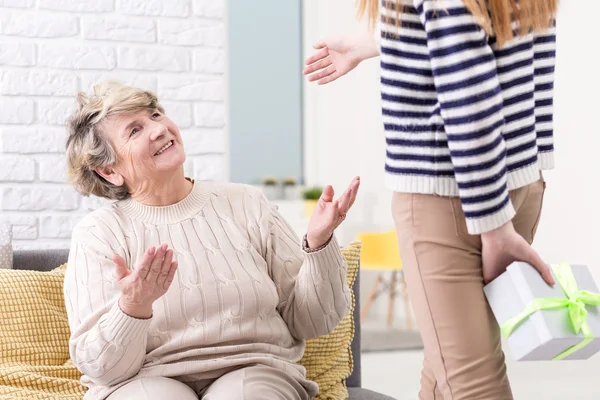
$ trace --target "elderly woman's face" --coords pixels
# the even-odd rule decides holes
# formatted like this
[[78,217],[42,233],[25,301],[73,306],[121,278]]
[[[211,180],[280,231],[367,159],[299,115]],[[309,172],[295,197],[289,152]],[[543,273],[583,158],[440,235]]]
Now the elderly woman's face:
[[171,172],[181,167],[186,157],[178,128],[167,116],[157,110],[143,110],[133,114],[116,115],[106,119],[103,129],[117,154],[117,163],[114,167],[115,171],[122,175],[126,181],[133,182],[150,178],[159,179],[162,172]]

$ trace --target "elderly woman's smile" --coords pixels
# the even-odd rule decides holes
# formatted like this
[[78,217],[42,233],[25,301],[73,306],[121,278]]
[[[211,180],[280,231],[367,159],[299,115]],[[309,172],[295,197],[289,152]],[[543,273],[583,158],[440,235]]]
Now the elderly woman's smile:
[[162,154],[167,151],[167,149],[171,148],[172,147],[174,143],[173,140],[170,140],[153,155],[156,156],[157,156]]

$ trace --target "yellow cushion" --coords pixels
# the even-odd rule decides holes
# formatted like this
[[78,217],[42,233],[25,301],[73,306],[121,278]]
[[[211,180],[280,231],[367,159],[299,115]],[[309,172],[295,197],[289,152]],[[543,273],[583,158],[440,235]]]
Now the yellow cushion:
[[68,342],[70,334],[62,290],[66,265],[49,272],[12,270],[0,270],[0,398],[21,399],[82,399],[86,389],[79,382],[80,374],[69,358]]
[[[346,379],[351,375],[353,368],[353,362],[351,348],[351,343],[354,337],[355,327],[353,315],[355,304],[355,296],[352,292],[352,306],[350,312],[330,334],[307,341],[305,353],[300,362],[307,370],[307,378],[319,384],[319,392],[315,399],[328,400],[348,399],[348,391],[346,385]],[[347,283],[352,288],[358,271],[361,248],[361,242],[354,242],[341,250],[348,262]]]

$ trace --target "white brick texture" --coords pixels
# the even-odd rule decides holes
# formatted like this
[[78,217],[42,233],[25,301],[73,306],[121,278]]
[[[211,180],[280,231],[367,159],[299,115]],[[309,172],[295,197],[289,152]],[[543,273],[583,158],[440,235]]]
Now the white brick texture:
[[225,71],[225,54],[224,50],[220,49],[210,48],[204,48],[194,52],[194,63],[193,70],[198,72],[205,73],[210,73],[223,74]]
[[225,106],[221,103],[197,103],[194,107],[194,117],[196,121],[198,121],[201,126],[212,127],[224,127],[226,118],[225,113]]
[[156,35],[154,21],[145,19],[121,18],[87,17],[82,18],[83,33],[83,37],[87,39],[142,42],[154,42]]
[[168,1],[162,0],[120,0],[118,3],[118,11],[124,14],[133,15],[153,16],[174,17],[186,17],[190,15],[190,0],[172,0]]
[[159,35],[158,36],[160,43],[171,45],[203,46],[220,47],[224,45],[225,39],[224,24],[212,21],[199,23],[195,22],[171,20],[160,21],[158,28]]
[[33,159],[24,156],[4,155],[0,155],[0,181],[15,182],[21,181],[24,182],[30,182],[35,180],[35,163]]
[[111,79],[156,92],[168,116],[180,127],[187,154],[185,173],[197,179],[227,179],[225,81],[226,60],[225,31],[226,0],[0,0],[0,143],[0,222],[12,224],[15,248],[32,249],[68,248],[73,227],[86,214],[112,201],[93,196],[83,197],[67,182],[65,150],[66,133],[65,122],[74,108],[77,92],[90,93],[95,84]]
[[46,97],[44,98],[39,98],[37,102],[38,115],[38,119],[42,126],[57,125],[64,126],[67,118],[74,106],[74,99],[61,99],[53,97]]
[[80,197],[74,189],[67,187],[35,187],[31,188],[25,187],[15,188],[11,187],[3,188],[1,192],[2,200],[1,199],[2,210],[13,211],[29,211],[52,210],[58,210],[69,211],[78,209],[80,200]]
[[110,47],[97,45],[93,46],[85,45],[78,45],[62,44],[58,45],[52,44],[41,44],[39,47],[39,58],[38,60],[39,66],[71,70],[92,69],[106,69],[113,70],[116,66],[116,53],[115,49]]
[[39,8],[48,10],[72,12],[88,12],[92,13],[97,12],[108,12],[114,10],[114,0],[39,0]]
[[37,157],[37,162],[39,166],[39,180],[43,182],[67,183],[66,170],[66,159],[63,155],[51,156],[46,155]]
[[12,7],[19,8],[28,8],[32,7],[35,1],[36,0],[0,0],[0,7],[4,7],[8,8]]
[[194,0],[193,1],[194,14],[198,16],[211,18],[222,19],[225,17],[225,3],[218,1]]
[[45,238],[60,238],[65,239],[71,237],[71,233],[76,224],[83,216],[79,214],[75,214],[71,215],[42,215],[40,218],[40,237]]
[[12,43],[0,42],[0,66],[9,66],[26,67],[35,65],[35,45],[30,43]]
[[211,101],[222,102],[224,98],[224,82],[222,77],[212,78],[201,76],[194,76],[175,75],[173,76],[166,76],[159,79],[158,90],[162,98],[171,100],[192,101]]
[[25,215],[30,213],[25,213],[13,215],[3,212],[0,216],[0,222],[12,225],[13,235],[14,240],[24,239],[25,240],[34,240],[38,238],[38,217]]
[[16,124],[23,125],[32,124],[34,120],[34,100],[27,98],[3,97],[0,100],[0,124]]
[[178,72],[190,70],[191,58],[188,49],[166,48],[162,49],[148,48],[123,47],[118,50],[119,68],[128,69],[152,71],[167,71]]
[[0,130],[0,152],[5,153],[30,154],[39,153],[43,154],[50,153],[64,153],[66,133],[64,129],[60,128],[47,128],[43,127],[35,128],[13,127],[8,127]]
[[148,74],[142,74],[134,72],[119,71],[117,72],[83,72],[80,74],[81,82],[81,90],[87,92],[91,92],[94,85],[100,82],[111,79],[117,79],[123,83],[137,87],[143,88],[157,92],[157,79],[156,75]]
[[199,155],[215,153],[220,154],[225,152],[225,134],[223,130],[213,129],[187,129],[182,131],[182,136],[187,156]]
[[194,163],[194,178],[201,180],[220,180],[224,179],[225,164],[225,160],[224,156],[220,155],[208,155],[204,156],[195,158]]
[[47,38],[68,37],[77,35],[79,28],[78,18],[71,16],[65,16],[61,18],[51,15],[39,15],[26,12],[11,12],[9,13],[3,13],[0,17],[0,33],[4,35],[38,38]]
[[187,128],[191,127],[193,123],[192,120],[192,113],[191,109],[190,104],[186,102],[181,103],[169,102],[165,101],[161,103],[165,109],[165,113],[169,116],[169,118],[175,122],[180,129]]
[[2,72],[0,80],[0,95],[28,95],[33,96],[38,95],[61,96],[68,96],[77,91],[79,87],[79,80],[76,74],[70,71],[47,71],[23,69],[11,70]]

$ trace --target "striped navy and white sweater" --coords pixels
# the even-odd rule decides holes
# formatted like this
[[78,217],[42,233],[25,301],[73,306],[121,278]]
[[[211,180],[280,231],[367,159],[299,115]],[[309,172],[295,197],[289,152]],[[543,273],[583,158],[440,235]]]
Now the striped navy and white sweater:
[[492,230],[508,222],[515,214],[508,192],[540,179],[540,170],[553,168],[553,88],[556,42],[554,29],[542,34],[532,34],[512,40],[499,49],[493,37],[489,37],[465,7],[462,0],[406,0],[408,8],[402,15],[401,27],[397,27],[394,22],[386,23],[385,13],[395,17],[397,12],[382,7],[380,50],[381,54],[381,82],[383,119],[387,145],[386,168],[386,186],[395,191],[460,197],[469,233],[478,234]]

